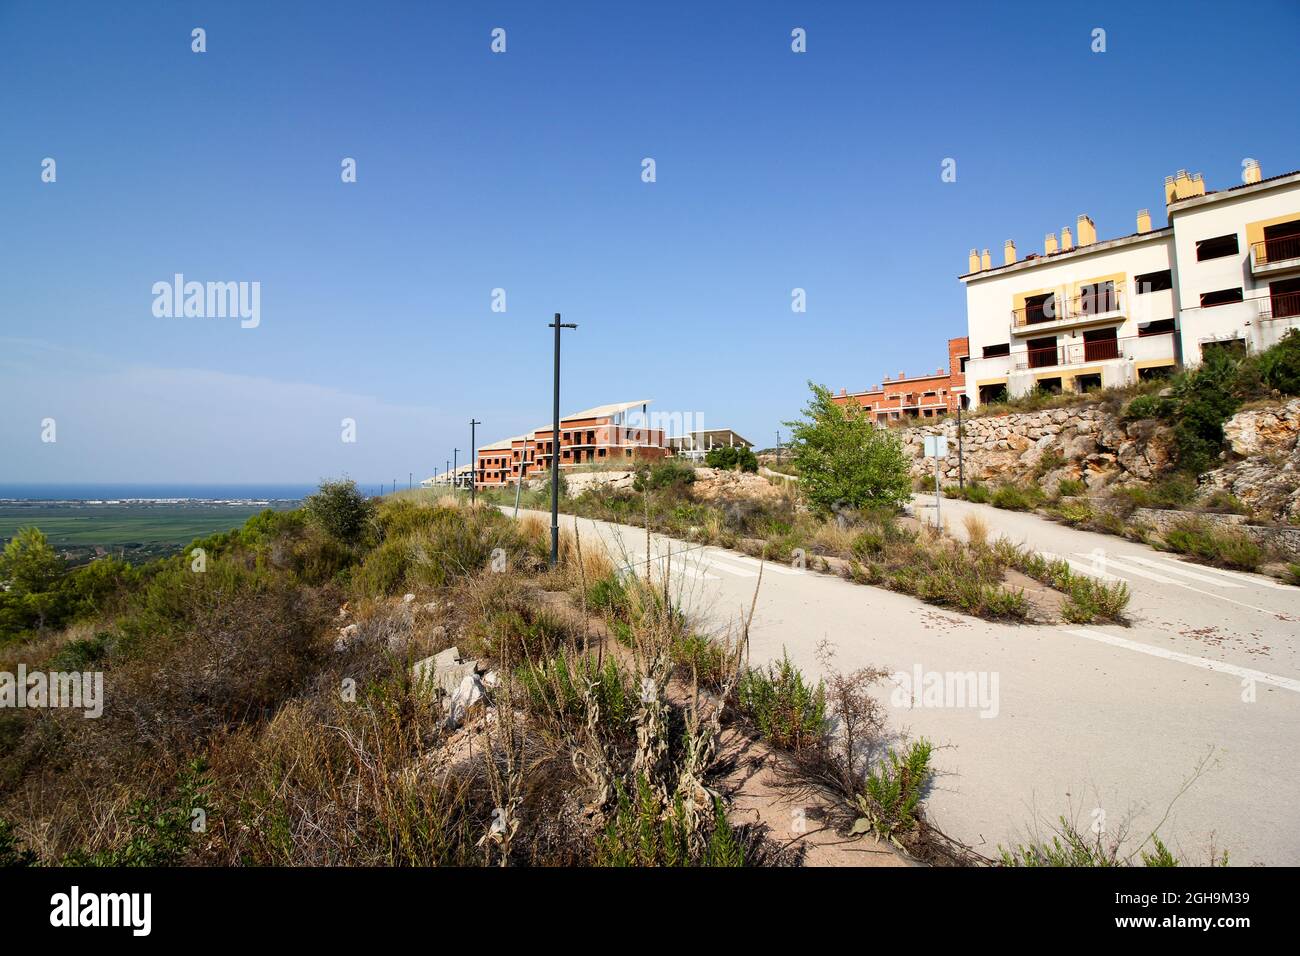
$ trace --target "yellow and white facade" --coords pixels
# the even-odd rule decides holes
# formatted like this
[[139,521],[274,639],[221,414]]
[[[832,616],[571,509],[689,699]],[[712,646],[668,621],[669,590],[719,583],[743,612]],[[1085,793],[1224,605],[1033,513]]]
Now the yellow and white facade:
[[1093,220],[1081,214],[1074,225],[1046,238],[1043,253],[1017,258],[1014,242],[1005,242],[1002,265],[994,266],[988,250],[971,250],[966,284],[969,349],[965,388],[971,407],[1005,394],[1015,397],[1037,389],[1077,391],[1130,384],[1142,378],[1166,374],[1182,364],[1197,364],[1206,349],[1220,347],[1260,350],[1276,342],[1287,329],[1300,325],[1300,171],[1262,180],[1257,163],[1245,166],[1242,186],[1207,194],[1202,177],[1181,171],[1165,180],[1167,226],[1153,230],[1149,211],[1140,210],[1133,234],[1098,242]]

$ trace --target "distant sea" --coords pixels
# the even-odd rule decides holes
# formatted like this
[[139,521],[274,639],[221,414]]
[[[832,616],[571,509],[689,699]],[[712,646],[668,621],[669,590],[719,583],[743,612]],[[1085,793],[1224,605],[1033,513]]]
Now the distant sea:
[[[156,500],[188,499],[197,500],[218,500],[297,501],[314,492],[316,484],[188,484],[166,483],[0,483],[0,499],[32,501],[62,500],[66,501],[143,499]],[[375,491],[362,485],[362,491]]]

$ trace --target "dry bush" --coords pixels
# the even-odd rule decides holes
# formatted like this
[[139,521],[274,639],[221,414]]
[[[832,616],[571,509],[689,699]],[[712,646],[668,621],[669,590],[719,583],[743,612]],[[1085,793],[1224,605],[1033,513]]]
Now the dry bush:
[[980,515],[972,513],[965,516],[963,520],[963,526],[967,535],[967,543],[974,548],[981,549],[987,548],[989,532],[988,525]]

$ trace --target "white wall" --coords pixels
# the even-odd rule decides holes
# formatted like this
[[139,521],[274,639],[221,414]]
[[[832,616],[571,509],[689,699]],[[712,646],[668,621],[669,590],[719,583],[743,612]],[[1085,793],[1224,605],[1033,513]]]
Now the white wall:
[[[1258,191],[1244,191],[1239,196],[1225,195],[1182,209],[1172,209],[1177,263],[1175,278],[1179,294],[1184,362],[1195,365],[1200,359],[1201,340],[1242,337],[1254,348],[1263,348],[1270,344],[1260,332],[1257,303],[1248,301],[1253,297],[1267,296],[1269,278],[1282,278],[1276,275],[1255,280],[1251,271],[1251,257],[1246,232],[1246,224],[1293,214],[1300,218],[1300,181]],[[1237,255],[1197,262],[1195,242],[1228,234],[1238,235]],[[1201,293],[1237,287],[1242,288],[1246,304],[1200,308]],[[1265,330],[1276,338],[1276,329]]]

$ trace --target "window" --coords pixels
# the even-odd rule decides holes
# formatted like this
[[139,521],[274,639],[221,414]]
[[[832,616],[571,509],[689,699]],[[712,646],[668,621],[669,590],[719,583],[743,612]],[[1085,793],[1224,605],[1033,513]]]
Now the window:
[[1243,301],[1243,292],[1241,287],[1233,288],[1204,293],[1200,297],[1200,303],[1202,307],[1210,307],[1239,302]]
[[1074,379],[1075,389],[1079,394],[1084,394],[1101,388],[1102,382],[1102,378],[1100,374],[1088,374],[1078,376]]
[[1029,368],[1048,367],[1060,364],[1057,349],[1057,337],[1030,339],[1027,344],[1027,355]]
[[1118,296],[1113,281],[1108,281],[1081,286],[1078,302],[1080,312],[1085,315],[1097,315],[1117,310],[1119,306]]
[[1098,329],[1084,332],[1084,355],[1085,361],[1099,361],[1113,359],[1120,357],[1118,347],[1117,332],[1115,328]]
[[960,373],[964,375],[966,371],[969,356],[961,356],[959,362],[959,367]]
[[1166,269],[1161,271],[1138,275],[1134,278],[1138,295],[1172,289],[1172,277],[1171,270]]
[[1239,251],[1237,234],[1233,233],[1226,235],[1198,241],[1196,245],[1197,261],[1203,261],[1235,255]]
[[986,346],[983,349],[983,357],[986,358],[1005,356],[1009,355],[1009,342],[996,345]]
[[1139,324],[1139,336],[1146,336],[1170,333],[1176,331],[1176,324],[1174,319],[1169,319],[1157,320]]
[[1027,297],[1025,301],[1025,324],[1035,324],[1053,320],[1057,317],[1055,305],[1055,296],[1052,292]]

